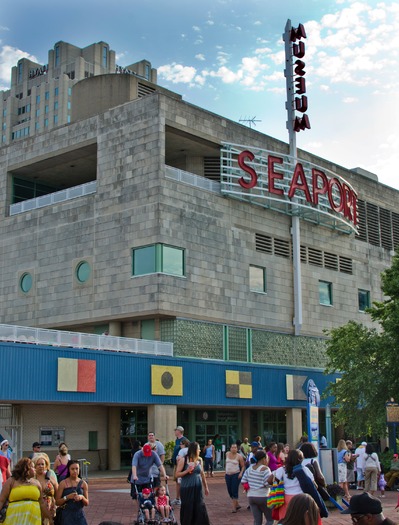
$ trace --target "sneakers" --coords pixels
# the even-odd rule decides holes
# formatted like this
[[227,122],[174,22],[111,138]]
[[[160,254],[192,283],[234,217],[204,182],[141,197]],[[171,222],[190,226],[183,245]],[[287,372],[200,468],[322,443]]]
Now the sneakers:
[[181,504],[181,500],[179,499],[175,499],[170,503],[173,505],[175,505],[180,506]]

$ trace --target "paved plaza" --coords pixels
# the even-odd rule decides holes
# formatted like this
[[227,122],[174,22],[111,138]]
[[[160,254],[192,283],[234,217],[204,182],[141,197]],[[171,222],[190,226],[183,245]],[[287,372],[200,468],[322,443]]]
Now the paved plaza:
[[[98,525],[103,521],[113,521],[125,525],[133,525],[136,516],[134,511],[133,502],[130,497],[130,489],[126,479],[127,472],[120,472],[116,473],[92,473],[89,479],[89,492],[90,506],[86,509],[86,513],[89,525]],[[232,513],[223,476],[219,476],[208,480],[210,493],[206,500],[207,507],[212,525],[253,525],[252,515],[247,508],[245,495],[240,493],[240,503],[242,507],[236,514]],[[385,516],[391,518],[394,522],[399,524],[399,514],[395,509],[399,493],[395,492],[386,492],[386,496],[382,501]],[[328,518],[323,520],[324,525],[353,525],[349,516],[340,515],[337,510],[333,510]],[[175,495],[175,482],[170,482],[170,494],[173,499]],[[175,507],[175,514],[179,524],[179,508]],[[360,494],[360,491],[352,491],[351,495]]]

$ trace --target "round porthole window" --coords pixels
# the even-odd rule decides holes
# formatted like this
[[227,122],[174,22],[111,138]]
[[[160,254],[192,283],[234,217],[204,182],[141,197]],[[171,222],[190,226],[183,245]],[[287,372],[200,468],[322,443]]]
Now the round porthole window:
[[88,262],[84,261],[83,261],[78,264],[78,265],[76,269],[76,275],[77,279],[80,283],[84,283],[88,281],[91,272],[91,268]]
[[31,274],[29,273],[24,273],[21,277],[20,282],[20,286],[21,290],[25,293],[27,293],[31,290],[33,282],[33,279]]

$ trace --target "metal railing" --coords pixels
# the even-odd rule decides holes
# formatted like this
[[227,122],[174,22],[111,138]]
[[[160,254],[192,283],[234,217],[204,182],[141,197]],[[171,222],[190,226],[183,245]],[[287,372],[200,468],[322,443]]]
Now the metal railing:
[[36,209],[55,204],[90,194],[96,193],[97,181],[95,180],[87,183],[72,187],[59,191],[40,196],[40,197],[29,199],[10,205],[10,215],[13,215]]
[[166,177],[192,186],[198,187],[204,190],[210,191],[216,193],[221,194],[221,186],[220,182],[214,181],[201,176],[196,175],[192,173],[179,169],[167,165],[165,166],[166,172]]
[[107,350],[121,352],[173,356],[173,343],[167,342],[140,339],[120,337],[108,335],[100,335],[85,333],[64,331],[0,324],[0,341],[47,345],[58,347],[69,347],[86,349]]

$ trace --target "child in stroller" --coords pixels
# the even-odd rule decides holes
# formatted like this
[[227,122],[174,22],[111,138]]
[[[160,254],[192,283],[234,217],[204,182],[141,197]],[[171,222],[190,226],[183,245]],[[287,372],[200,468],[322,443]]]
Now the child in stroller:
[[157,510],[161,516],[163,522],[167,523],[171,521],[170,518],[171,507],[170,504],[170,499],[166,492],[166,488],[163,486],[158,486],[155,492],[155,506]]
[[150,488],[144,488],[139,496],[139,509],[143,512],[144,516],[144,521],[147,523],[154,523],[155,519],[155,505],[154,494]]

